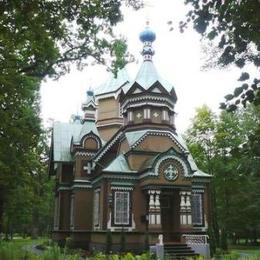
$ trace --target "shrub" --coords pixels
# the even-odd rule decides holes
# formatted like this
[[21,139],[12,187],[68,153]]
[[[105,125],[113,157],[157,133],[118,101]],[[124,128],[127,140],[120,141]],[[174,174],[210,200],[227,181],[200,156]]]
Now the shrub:
[[134,260],[137,258],[129,252],[127,254],[123,256],[122,260]]
[[14,243],[10,242],[0,242],[0,259],[3,260],[14,260],[25,257],[23,256],[26,254],[18,248]]

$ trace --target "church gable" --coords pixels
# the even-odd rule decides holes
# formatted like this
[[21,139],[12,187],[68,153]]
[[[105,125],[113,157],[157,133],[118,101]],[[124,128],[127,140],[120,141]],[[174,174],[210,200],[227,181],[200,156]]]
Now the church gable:
[[127,96],[131,95],[132,94],[139,94],[144,92],[142,91],[145,91],[143,87],[138,84],[139,83],[134,82],[134,84],[128,89]]
[[172,148],[171,148],[165,153],[161,154],[154,160],[153,167],[155,175],[158,176],[163,174],[165,179],[169,181],[175,181],[179,176],[186,177],[192,177],[192,170],[186,156],[182,153],[177,152]]
[[167,90],[168,89],[165,89],[163,85],[158,81],[157,81],[147,90],[150,92],[160,94],[165,94],[165,95],[169,94]]
[[152,91],[153,93],[157,93],[161,94],[162,93],[161,90],[157,87],[155,87]]
[[160,133],[157,134],[159,135],[147,135],[142,142],[135,147],[135,150],[149,151],[164,152],[168,150],[168,149],[172,147],[176,150],[180,152],[181,151],[180,149],[174,141],[168,136],[160,136]]
[[144,171],[140,176],[142,180],[142,185],[191,185],[192,171],[190,165],[186,157],[181,153],[176,152],[172,147],[167,152],[159,154],[145,163],[146,167]]
[[151,130],[149,131],[144,131],[142,136],[139,137],[139,139],[132,143],[130,146],[136,150],[149,151],[165,152],[166,151],[172,147],[178,152],[182,152],[186,151],[185,147],[181,144],[179,142],[175,136],[170,132],[162,130],[157,131],[155,130]]

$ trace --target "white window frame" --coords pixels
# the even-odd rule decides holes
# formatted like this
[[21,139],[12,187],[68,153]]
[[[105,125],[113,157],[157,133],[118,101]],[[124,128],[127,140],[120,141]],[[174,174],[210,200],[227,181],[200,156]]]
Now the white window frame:
[[[114,194],[114,225],[122,225],[126,226],[130,225],[130,192],[128,191],[115,191]],[[127,210],[126,214],[127,218],[126,220],[123,219],[125,214],[122,210],[122,212],[118,212],[118,208],[117,199],[118,201],[117,195],[119,194],[127,194],[127,198],[126,196],[127,202],[127,207],[126,205]],[[122,215],[118,217],[117,214],[121,214]],[[124,205],[123,206],[124,208]]]
[[[203,194],[201,193],[193,193],[192,196],[192,217],[193,225],[198,226],[203,226]],[[197,197],[196,201],[195,202],[195,197]],[[199,205],[196,204],[199,203]],[[199,220],[199,221],[196,220],[200,219]]]

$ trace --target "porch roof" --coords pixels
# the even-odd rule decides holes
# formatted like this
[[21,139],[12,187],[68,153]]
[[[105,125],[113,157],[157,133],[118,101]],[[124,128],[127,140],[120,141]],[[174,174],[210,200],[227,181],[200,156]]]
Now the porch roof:
[[111,172],[128,173],[135,173],[136,171],[131,170],[125,157],[123,154],[121,154],[115,158],[103,171],[107,172]]

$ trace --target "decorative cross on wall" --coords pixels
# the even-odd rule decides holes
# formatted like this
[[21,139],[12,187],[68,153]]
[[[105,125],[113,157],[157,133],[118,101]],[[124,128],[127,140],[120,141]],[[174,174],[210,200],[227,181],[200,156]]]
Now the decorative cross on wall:
[[139,119],[143,116],[141,115],[143,114],[139,113],[135,116]]
[[153,115],[156,119],[159,115],[156,111]]
[[165,177],[169,180],[173,180],[177,177],[178,173],[177,169],[172,165],[171,165],[164,171]]

